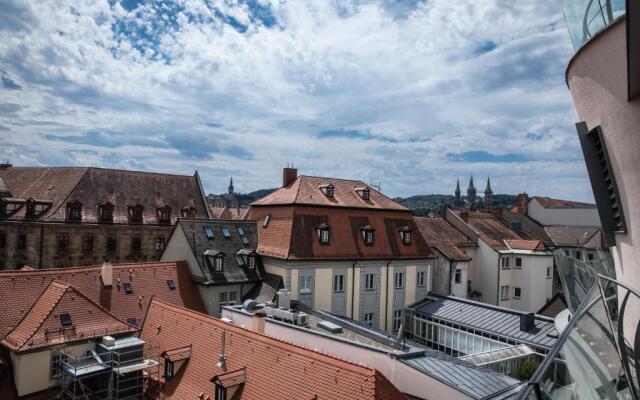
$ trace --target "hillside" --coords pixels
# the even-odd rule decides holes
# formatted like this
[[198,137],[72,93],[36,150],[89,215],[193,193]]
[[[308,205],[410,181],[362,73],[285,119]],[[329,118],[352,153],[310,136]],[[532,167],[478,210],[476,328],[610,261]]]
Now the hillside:
[[[453,195],[432,194],[430,195],[416,195],[404,198],[395,198],[393,199],[413,210],[414,215],[427,215],[432,212],[435,212],[440,205],[445,204],[450,206],[453,205],[454,199]],[[510,208],[515,203],[516,195],[500,194],[495,194],[493,197],[493,206],[496,208]],[[465,195],[462,200],[466,199]]]

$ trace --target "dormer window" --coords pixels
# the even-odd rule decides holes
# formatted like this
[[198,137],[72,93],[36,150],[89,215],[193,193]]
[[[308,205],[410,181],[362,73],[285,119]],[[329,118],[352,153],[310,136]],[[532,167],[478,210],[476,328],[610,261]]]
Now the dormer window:
[[333,197],[334,195],[334,190],[335,188],[333,184],[328,184],[326,185],[320,186],[320,190],[328,197]]
[[37,218],[47,210],[48,210],[52,203],[49,201],[40,201],[29,198],[26,202],[26,218]]
[[134,224],[142,224],[143,222],[143,214],[144,208],[141,204],[137,203],[138,204],[129,205],[128,207],[128,211],[129,223]]
[[9,217],[19,211],[25,204],[24,200],[12,200],[5,198],[0,198],[0,218],[5,218]]
[[411,230],[408,226],[404,226],[399,229],[399,232],[401,240],[404,245],[411,245],[412,240],[411,235]]
[[327,224],[325,223],[321,223],[323,224],[318,225],[316,229],[317,231],[318,239],[321,245],[328,245],[330,240],[330,230]]
[[208,249],[203,254],[204,258],[210,272],[213,273],[222,272],[224,267],[224,258],[225,254],[219,250],[212,250]]
[[72,222],[80,222],[82,219],[82,204],[78,201],[72,201],[67,204],[66,213],[66,217],[67,221]]
[[112,223],[113,221],[113,214],[114,206],[111,202],[107,202],[100,205],[99,204],[98,210],[99,222],[106,223]]
[[361,234],[363,238],[365,245],[369,246],[373,245],[374,239],[374,235],[375,229],[373,228],[369,225],[368,225],[361,228]]
[[196,211],[195,207],[191,206],[186,206],[181,208],[181,216],[182,218],[195,219],[196,217]]
[[159,223],[164,224],[171,223],[171,207],[167,206],[168,205],[164,205],[162,206],[157,208],[157,216]]
[[356,192],[363,200],[368,201],[370,200],[370,189],[367,187],[361,187],[363,188],[358,188],[357,187]]
[[247,267],[250,271],[251,270],[255,269],[256,259],[256,258],[255,254],[252,254],[247,257]]

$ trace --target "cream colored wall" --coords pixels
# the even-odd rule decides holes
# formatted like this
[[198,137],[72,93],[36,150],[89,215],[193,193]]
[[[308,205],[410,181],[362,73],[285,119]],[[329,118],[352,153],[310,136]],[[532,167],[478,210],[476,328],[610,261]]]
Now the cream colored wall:
[[346,307],[346,314],[349,318],[353,318],[352,311],[353,304],[352,298],[354,298],[353,294],[360,292],[353,290],[359,287],[359,278],[357,284],[353,281],[354,277],[354,268],[349,268],[347,271],[347,281],[344,283],[347,285],[346,292],[347,296]]
[[350,315],[351,318],[358,319],[354,317],[359,316],[360,298],[359,294],[360,292],[360,281],[361,267],[356,266],[354,270],[355,277],[354,288],[354,293],[357,294],[353,296],[353,315]]
[[297,300],[298,298],[298,269],[292,269],[291,272],[291,286],[290,290],[291,294],[291,299]]
[[203,275],[199,265],[189,245],[183,230],[178,225],[172,235],[166,244],[165,249],[161,257],[161,261],[187,261],[192,275],[203,277]]
[[[406,267],[406,281],[405,288],[406,286],[405,295],[405,305],[408,305],[416,301],[416,283],[417,273],[415,265],[411,265]],[[425,277],[426,281],[426,284],[430,284],[431,281],[428,270]]]
[[41,352],[27,353],[19,355],[11,352],[11,358],[14,376],[14,380],[18,396],[23,396],[40,391],[48,389],[50,385],[51,361],[51,351],[47,350]]
[[[387,293],[393,294],[392,287],[391,290],[387,290],[389,284],[389,280],[393,285],[393,278],[387,279],[389,277],[393,277],[393,266],[389,266],[388,268],[382,268],[381,275],[381,283],[380,306],[380,329],[384,330],[384,327],[389,325],[392,319],[391,311],[388,310],[391,306],[391,302],[387,302]],[[387,316],[387,321],[385,324],[385,316]]]
[[332,287],[333,269],[331,268],[318,268],[315,270],[314,295],[314,308],[315,308],[331,312]]
[[[451,294],[457,297],[466,298],[467,296],[467,280],[471,278],[469,278],[469,263],[465,261],[466,262],[455,262],[453,266],[454,270],[452,274],[452,280],[451,284],[452,290]],[[455,269],[459,267],[462,271],[462,276],[460,285],[455,283]]]

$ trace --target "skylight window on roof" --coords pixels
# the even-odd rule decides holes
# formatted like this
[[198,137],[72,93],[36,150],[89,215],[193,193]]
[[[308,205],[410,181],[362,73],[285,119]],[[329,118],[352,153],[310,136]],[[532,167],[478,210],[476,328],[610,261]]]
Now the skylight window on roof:
[[222,230],[223,235],[226,240],[227,238],[227,240],[231,238],[231,235],[229,229],[225,227],[223,227]]
[[124,289],[127,294],[131,294],[133,291],[132,284],[129,282],[125,282],[124,285]]
[[242,227],[237,227],[237,231],[240,237],[245,236],[245,233]]
[[214,234],[213,229],[209,226],[204,226],[204,230],[207,237],[209,239],[213,240],[214,238]]
[[263,227],[267,227],[270,221],[270,214],[266,214],[268,215],[265,215],[263,223]]
[[249,246],[250,243],[249,242],[248,238],[246,236],[242,236],[241,239],[243,243],[243,245],[248,246]]
[[128,320],[127,318],[127,323],[132,326],[137,327],[137,319],[135,318],[129,318]]
[[172,279],[168,279],[170,280],[167,280],[167,285],[170,290],[175,290],[175,284],[173,280]]
[[235,260],[238,266],[243,267],[246,265],[243,256],[239,254],[235,254],[234,257]]
[[67,313],[62,313],[64,314],[60,314],[60,319],[62,327],[63,326],[70,326],[72,323],[70,315]]

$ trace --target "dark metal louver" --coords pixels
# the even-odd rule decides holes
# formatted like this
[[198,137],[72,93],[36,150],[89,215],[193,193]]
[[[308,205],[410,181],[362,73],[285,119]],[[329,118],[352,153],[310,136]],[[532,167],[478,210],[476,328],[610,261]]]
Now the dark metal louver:
[[615,232],[626,233],[626,225],[618,188],[603,135],[600,125],[589,131],[584,121],[576,124],[579,138],[597,207],[607,245],[611,246],[615,245]]

